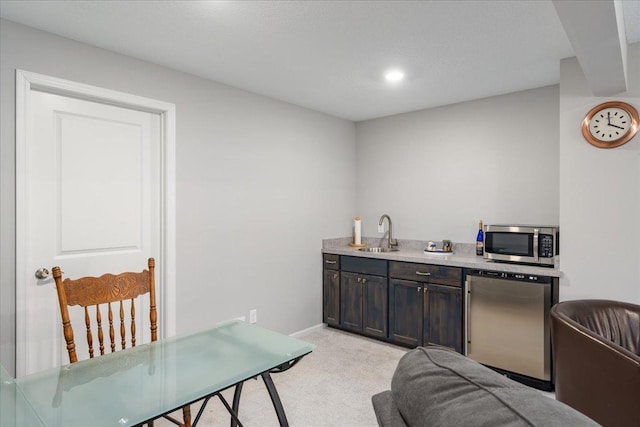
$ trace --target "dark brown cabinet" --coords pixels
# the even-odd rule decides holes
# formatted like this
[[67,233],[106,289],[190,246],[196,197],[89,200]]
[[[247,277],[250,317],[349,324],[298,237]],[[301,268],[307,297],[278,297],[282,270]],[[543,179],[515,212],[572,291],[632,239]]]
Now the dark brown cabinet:
[[323,322],[335,326],[339,325],[340,319],[340,282],[339,259],[338,255],[325,254],[323,257]]
[[402,262],[389,262],[389,339],[412,346],[435,344],[446,346],[462,352],[462,268]]
[[389,294],[390,316],[389,339],[411,346],[420,346],[423,333],[423,300],[422,285],[418,282],[395,279],[391,278],[389,282]]
[[373,258],[323,254],[323,321],[329,325],[411,347],[429,344],[439,344],[462,352],[462,329],[463,313],[462,290],[462,268],[386,260]]
[[379,337],[387,337],[388,313],[388,290],[387,277],[373,276],[365,276],[363,279],[363,287],[364,291],[363,296],[363,331],[365,334]]
[[363,295],[362,276],[356,273],[342,272],[341,279],[341,320],[340,324],[344,327],[355,331],[362,332],[363,328]]
[[[387,338],[388,305],[387,261],[350,257],[342,257],[341,261],[340,286],[340,326],[346,329],[372,336]],[[369,272],[381,275],[367,274]]]
[[463,350],[462,343],[462,289],[449,286],[445,286],[433,284],[427,284],[423,291],[423,304],[424,316],[422,345],[431,344],[436,344],[452,348],[461,354]]

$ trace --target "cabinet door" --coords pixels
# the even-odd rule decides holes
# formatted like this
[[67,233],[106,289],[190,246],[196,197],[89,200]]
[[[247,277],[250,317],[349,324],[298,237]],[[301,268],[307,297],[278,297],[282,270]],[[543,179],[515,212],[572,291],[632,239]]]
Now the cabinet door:
[[389,284],[390,326],[389,338],[396,341],[413,346],[417,346],[421,344],[423,332],[423,314],[422,283],[397,279],[390,279]]
[[363,332],[369,335],[380,337],[387,337],[387,332],[388,289],[387,282],[387,278],[378,276],[362,275],[363,291]]
[[429,344],[436,344],[452,348],[462,354],[462,291],[460,288],[430,284],[427,284],[424,293],[424,324],[423,329],[424,333],[423,340],[424,345]]
[[355,331],[362,332],[363,328],[362,324],[363,312],[363,290],[361,276],[355,273],[345,272],[341,272],[340,277],[340,303],[341,307],[340,318],[340,324],[344,327]]
[[330,269],[324,269],[323,282],[323,321],[328,324],[333,325],[339,325],[340,303],[340,282],[339,277],[340,275],[338,271]]

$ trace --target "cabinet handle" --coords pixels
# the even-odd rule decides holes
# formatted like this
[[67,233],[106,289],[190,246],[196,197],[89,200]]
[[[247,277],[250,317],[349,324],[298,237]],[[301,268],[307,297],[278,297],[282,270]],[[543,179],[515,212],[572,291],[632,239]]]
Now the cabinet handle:
[[325,260],[325,263],[328,264],[337,264],[337,261],[333,260]]
[[363,284],[366,283],[366,278],[363,278],[362,281]]
[[431,274],[432,273],[426,272],[424,272],[416,271],[415,274],[421,276],[430,276]]
[[334,273],[333,278],[336,279],[337,279],[338,275],[337,273]]
[[359,283],[360,283],[362,279],[359,277],[357,279],[358,284]]
[[417,290],[418,293],[420,293],[422,288],[420,287],[418,287]]

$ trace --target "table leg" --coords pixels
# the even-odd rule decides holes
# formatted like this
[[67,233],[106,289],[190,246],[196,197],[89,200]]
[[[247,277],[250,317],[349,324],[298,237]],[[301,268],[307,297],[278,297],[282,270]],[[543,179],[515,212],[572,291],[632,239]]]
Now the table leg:
[[[236,416],[239,416],[239,406],[241,394],[243,386],[244,383],[240,382],[242,383],[237,384],[235,388],[233,401],[232,406],[233,411],[235,412]],[[231,427],[237,427],[237,423],[233,417],[231,417]]]
[[268,371],[261,374],[261,375],[267,389],[269,393],[271,399],[279,421],[280,427],[287,427],[289,426],[282,404],[274,384]]

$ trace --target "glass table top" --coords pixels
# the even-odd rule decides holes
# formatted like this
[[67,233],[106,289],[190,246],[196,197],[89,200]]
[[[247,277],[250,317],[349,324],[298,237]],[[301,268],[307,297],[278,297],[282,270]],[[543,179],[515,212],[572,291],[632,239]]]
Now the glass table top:
[[4,367],[0,364],[0,427],[39,427],[44,425],[40,420],[15,384],[13,377],[8,374]]
[[315,345],[240,321],[233,321],[208,330],[185,336],[178,336],[124,350],[16,379],[15,383],[46,426],[131,426],[163,414],[264,372],[311,352]]

